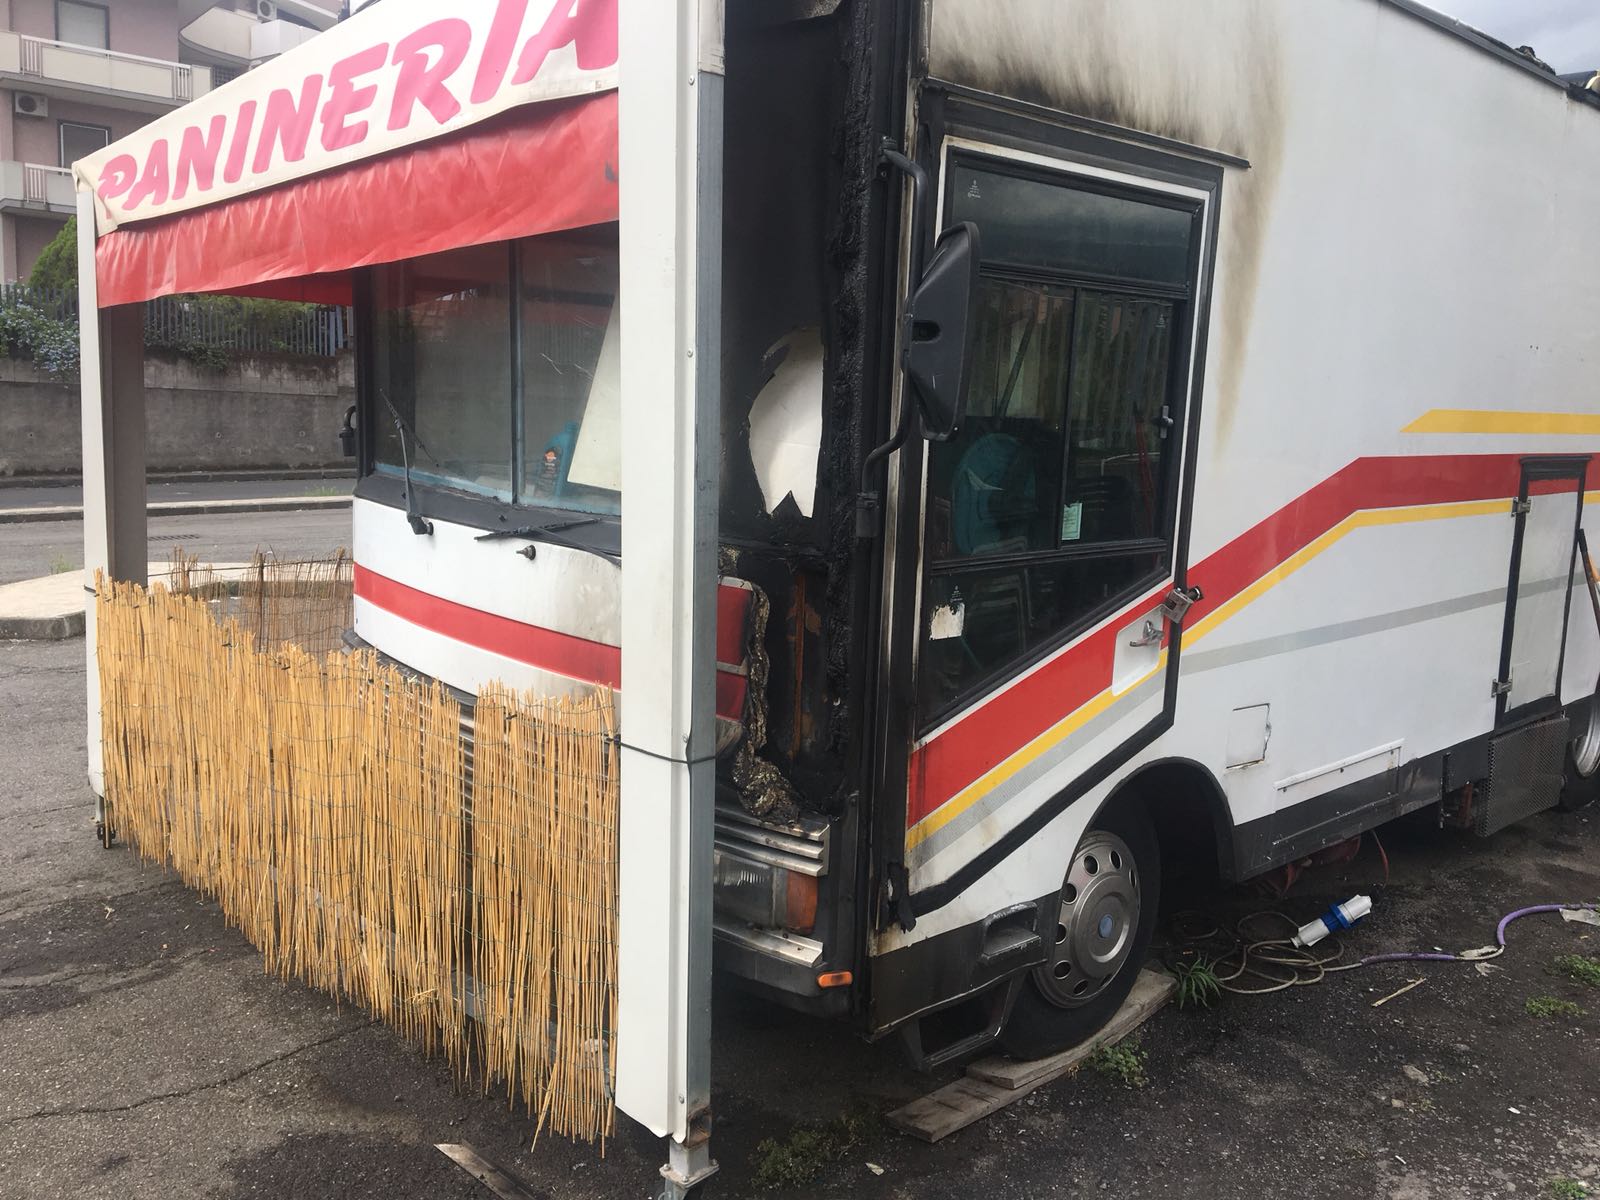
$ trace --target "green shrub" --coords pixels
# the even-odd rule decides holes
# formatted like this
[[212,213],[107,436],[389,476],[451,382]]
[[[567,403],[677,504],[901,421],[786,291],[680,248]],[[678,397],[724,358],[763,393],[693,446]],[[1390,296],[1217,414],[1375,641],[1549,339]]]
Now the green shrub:
[[59,380],[65,382],[76,381],[79,372],[80,356],[77,321],[70,319],[56,320],[27,302],[0,304],[0,350],[5,356],[32,362]]

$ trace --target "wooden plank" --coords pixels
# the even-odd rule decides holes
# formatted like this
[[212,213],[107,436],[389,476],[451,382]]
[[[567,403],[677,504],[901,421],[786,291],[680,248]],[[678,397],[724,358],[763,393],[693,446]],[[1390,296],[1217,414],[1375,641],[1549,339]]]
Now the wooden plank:
[[1142,971],[1129,997],[1109,1024],[1091,1040],[1048,1059],[1031,1062],[1019,1062],[998,1056],[968,1066],[967,1075],[887,1115],[888,1123],[906,1133],[932,1144],[966,1127],[1072,1071],[1099,1046],[1121,1040],[1155,1014],[1175,994],[1176,981],[1164,972]]
[[478,1154],[474,1148],[465,1144],[436,1144],[436,1148],[459,1165],[503,1200],[536,1200],[535,1195],[502,1170]]
[[1034,1061],[1020,1061],[1000,1056],[983,1059],[968,1066],[967,1075],[998,1086],[1015,1090],[1059,1077],[1069,1072],[1092,1054],[1097,1047],[1116,1043],[1143,1024],[1171,999],[1176,991],[1176,981],[1170,974],[1147,969],[1142,971],[1127,999],[1109,1023],[1091,1039],[1051,1057]]
[[1024,1093],[996,1086],[979,1079],[963,1077],[887,1115],[887,1122],[902,1131],[927,1142],[936,1142],[1011,1103]]

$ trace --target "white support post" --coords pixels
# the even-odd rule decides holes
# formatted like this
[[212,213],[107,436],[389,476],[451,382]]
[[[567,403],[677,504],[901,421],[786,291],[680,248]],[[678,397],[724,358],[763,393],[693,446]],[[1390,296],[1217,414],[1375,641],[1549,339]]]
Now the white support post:
[[95,265],[95,219],[92,193],[78,192],[78,235],[82,422],[87,681],[87,741],[89,781],[97,796],[97,822],[104,822],[104,782],[96,625],[92,591],[97,569],[113,580],[147,582],[148,544],[146,506],[143,305],[132,305],[106,310],[99,309]]
[[622,377],[622,772],[619,887],[619,992],[616,1101],[623,1112],[671,1141],[665,1195],[682,1196],[717,1169],[710,1157],[711,926],[715,719],[715,619],[720,411],[722,71],[720,0],[622,0],[620,11],[620,202]]

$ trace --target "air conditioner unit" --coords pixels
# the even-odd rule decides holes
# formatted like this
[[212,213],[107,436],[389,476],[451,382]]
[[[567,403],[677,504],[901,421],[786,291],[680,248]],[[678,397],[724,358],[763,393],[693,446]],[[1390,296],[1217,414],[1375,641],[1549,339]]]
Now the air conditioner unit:
[[258,19],[264,21],[276,20],[278,16],[278,8],[274,0],[254,0],[254,10]]
[[47,117],[49,113],[47,96],[31,93],[19,92],[14,94],[14,112],[19,115],[38,117]]

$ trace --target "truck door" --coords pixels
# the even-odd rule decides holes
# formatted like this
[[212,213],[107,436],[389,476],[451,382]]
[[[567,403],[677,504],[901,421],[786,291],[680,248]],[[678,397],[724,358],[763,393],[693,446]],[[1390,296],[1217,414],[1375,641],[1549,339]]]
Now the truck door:
[[966,418],[951,441],[926,445],[903,470],[896,541],[914,562],[894,588],[897,620],[915,622],[899,672],[905,727],[904,888],[914,915],[941,907],[1032,835],[1068,803],[1169,725],[1176,697],[1177,631],[1185,608],[1183,509],[1193,390],[1215,190],[1221,174],[1203,165],[1108,160],[1085,148],[1056,156],[1020,149],[1017,140],[946,136],[939,142],[940,223],[973,222],[981,231],[982,261],[973,381]]
[[1576,539],[1581,515],[1587,458],[1526,460],[1518,500],[1503,645],[1497,682],[1497,725],[1509,725],[1558,705],[1566,636],[1576,561]]

